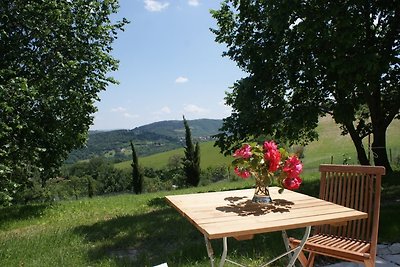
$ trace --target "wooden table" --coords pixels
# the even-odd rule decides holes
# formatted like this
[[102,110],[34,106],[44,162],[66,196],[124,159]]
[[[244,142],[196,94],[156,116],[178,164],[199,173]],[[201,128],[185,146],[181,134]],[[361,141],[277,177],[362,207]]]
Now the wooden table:
[[[312,226],[324,224],[344,224],[349,220],[367,218],[367,214],[310,196],[287,190],[280,194],[277,187],[270,187],[270,194],[273,200],[271,204],[255,204],[250,201],[254,193],[254,189],[239,190],[205,193],[166,196],[167,202],[172,206],[195,226],[205,237],[207,251],[213,267],[215,261],[210,239],[223,239],[223,252],[221,257],[220,266],[224,265],[225,261],[233,262],[227,258],[227,237],[233,237],[239,240],[251,238],[255,234],[277,231],[282,231],[287,252],[271,261],[264,266],[286,255],[289,256],[290,261],[288,266],[292,266],[308,237]],[[299,228],[306,227],[301,245],[296,249],[290,251],[285,230]]]

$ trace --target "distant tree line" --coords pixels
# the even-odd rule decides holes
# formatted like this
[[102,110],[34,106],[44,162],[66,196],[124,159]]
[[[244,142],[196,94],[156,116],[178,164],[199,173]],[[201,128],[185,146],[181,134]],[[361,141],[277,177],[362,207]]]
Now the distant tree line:
[[32,179],[32,186],[25,189],[16,199],[16,203],[25,203],[33,201],[55,201],[65,199],[77,199],[81,197],[92,197],[96,195],[101,195],[128,192],[132,192],[137,194],[179,188],[202,185],[234,177],[230,175],[229,170],[226,166],[211,167],[204,170],[200,170],[200,150],[198,141],[194,144],[192,139],[189,125],[184,116],[183,121],[186,133],[186,143],[184,156],[176,155],[171,156],[168,161],[167,167],[161,169],[147,168],[141,167],[135,148],[132,141],[130,142],[132,155],[131,171],[116,169],[113,163],[104,157],[97,157],[93,158],[88,161],[83,161],[69,165],[65,165],[59,178],[48,179],[43,186],[39,176]]

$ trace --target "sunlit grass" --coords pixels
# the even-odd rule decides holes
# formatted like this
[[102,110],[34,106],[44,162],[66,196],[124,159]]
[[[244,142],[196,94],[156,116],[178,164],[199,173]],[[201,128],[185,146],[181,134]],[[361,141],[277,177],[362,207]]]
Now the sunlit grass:
[[[76,201],[65,201],[52,204],[38,204],[0,209],[0,266],[152,266],[165,262],[170,266],[210,266],[204,243],[204,238],[196,228],[172,208],[167,205],[164,199],[165,195],[226,190],[252,187],[255,182],[250,179],[233,182],[220,182],[201,187],[138,195],[127,194],[83,199]],[[339,129],[329,121],[320,124],[321,137],[319,141],[310,144],[305,150],[303,184],[300,191],[312,195],[317,195],[319,174],[317,170],[319,163],[330,163],[332,155],[335,163],[341,163],[344,152],[352,157],[354,164],[355,154],[350,138],[338,136]],[[229,240],[230,257],[248,266],[256,266],[274,257],[284,250],[280,232],[254,236],[253,240],[243,241]],[[400,181],[399,172],[393,175],[384,178],[383,195],[383,203],[380,222],[379,238],[380,242],[400,242],[400,222],[399,207]],[[214,164],[229,164],[232,159],[221,156],[211,142],[203,144],[201,150],[203,167]],[[172,151],[140,159],[143,165],[158,167],[166,166],[169,157],[178,151]],[[388,131],[388,147],[393,149],[393,155],[400,147],[400,123],[396,122]],[[217,258],[222,250],[222,243],[219,239],[212,242]],[[284,266],[287,259],[283,259],[277,265]],[[123,164],[131,164],[127,162],[117,166],[124,168]]]
[[[0,266],[152,266],[165,262],[170,266],[210,266],[202,234],[188,221],[172,208],[167,205],[164,199],[165,195],[238,189],[251,187],[254,182],[250,179],[233,182],[221,182],[202,187],[184,189],[167,192],[150,193],[141,195],[126,194],[73,201],[65,201],[50,205],[38,204],[0,209]],[[246,241],[229,240],[230,258],[249,266],[256,266],[276,256],[284,250],[280,232],[256,235],[254,239]],[[382,208],[380,235],[380,241],[394,242],[400,240],[400,220],[398,213],[399,204],[394,202]],[[314,196],[318,191],[318,174],[305,175],[301,191]],[[222,250],[222,240],[212,240],[216,256],[219,257]],[[282,259],[276,266],[284,266],[287,259]],[[400,190],[389,193],[389,197]]]

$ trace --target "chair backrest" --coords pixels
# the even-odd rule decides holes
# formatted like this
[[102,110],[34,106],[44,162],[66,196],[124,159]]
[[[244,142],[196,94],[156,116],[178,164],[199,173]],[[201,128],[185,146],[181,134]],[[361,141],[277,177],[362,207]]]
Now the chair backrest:
[[321,176],[320,187],[320,198],[344,206],[362,211],[368,213],[368,218],[349,222],[344,226],[339,226],[325,225],[320,227],[315,231],[323,233],[363,240],[375,244],[377,243],[380,205],[381,179],[385,172],[385,168],[380,166],[343,165],[334,165],[322,164],[320,167]]

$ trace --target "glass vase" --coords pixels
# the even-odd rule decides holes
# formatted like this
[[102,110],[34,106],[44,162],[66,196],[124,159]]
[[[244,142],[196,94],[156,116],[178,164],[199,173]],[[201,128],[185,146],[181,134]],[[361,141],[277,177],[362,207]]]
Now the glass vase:
[[266,204],[272,202],[272,200],[269,193],[269,179],[264,179],[261,177],[256,177],[256,182],[254,195],[251,202],[261,204]]

